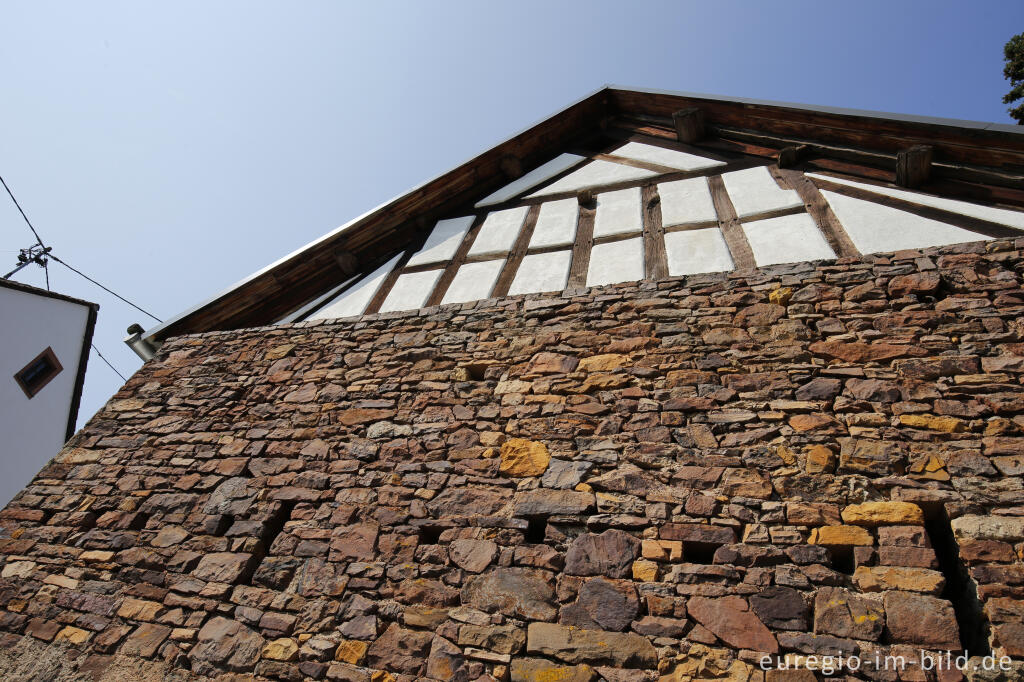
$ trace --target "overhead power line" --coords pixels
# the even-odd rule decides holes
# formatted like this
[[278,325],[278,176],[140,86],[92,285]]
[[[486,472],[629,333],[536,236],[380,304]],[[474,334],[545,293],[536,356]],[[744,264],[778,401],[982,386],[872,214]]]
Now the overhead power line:
[[0,175],[0,181],[25,221],[35,237],[37,242],[41,246],[45,246],[38,233],[32,224],[10,189],[4,179]]
[[132,307],[155,320],[159,323],[162,323],[162,320],[139,306],[133,303],[127,299],[73,267],[58,257],[51,253],[50,258],[63,265],[69,269]]
[[118,375],[122,380],[126,382],[127,380],[103,355],[99,350],[93,342],[91,345],[93,349],[104,363]]

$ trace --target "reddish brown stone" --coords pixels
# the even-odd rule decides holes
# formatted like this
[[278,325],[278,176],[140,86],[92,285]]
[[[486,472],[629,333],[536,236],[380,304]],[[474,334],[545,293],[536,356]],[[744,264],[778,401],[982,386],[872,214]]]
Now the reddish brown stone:
[[730,646],[767,653],[777,653],[779,649],[777,639],[750,608],[746,600],[739,597],[730,596],[714,599],[696,597],[689,600],[687,606],[689,614],[717,637]]
[[905,592],[893,591],[885,593],[884,604],[886,619],[886,628],[892,641],[932,649],[957,651],[961,648],[959,630],[952,606],[948,601],[928,596]]
[[617,530],[608,530],[598,535],[589,533],[581,535],[573,541],[567,552],[565,566],[566,574],[588,576],[602,575],[614,578],[621,578],[630,576],[633,562],[640,553],[640,541],[627,533]]

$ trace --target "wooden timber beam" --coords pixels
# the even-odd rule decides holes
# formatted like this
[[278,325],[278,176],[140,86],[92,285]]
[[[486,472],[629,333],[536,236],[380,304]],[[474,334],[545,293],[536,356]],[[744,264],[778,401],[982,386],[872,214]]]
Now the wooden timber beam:
[[702,110],[696,107],[691,107],[675,111],[672,115],[672,120],[676,131],[677,139],[681,142],[691,144],[700,141],[705,136],[704,117]]
[[896,162],[896,184],[908,188],[918,188],[925,184],[929,179],[934,150],[930,145],[916,145],[905,150],[898,152]]

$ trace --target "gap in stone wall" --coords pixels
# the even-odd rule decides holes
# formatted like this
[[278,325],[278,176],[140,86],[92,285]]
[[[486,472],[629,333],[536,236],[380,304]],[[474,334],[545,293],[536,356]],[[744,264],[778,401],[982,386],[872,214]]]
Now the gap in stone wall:
[[991,654],[990,628],[977,595],[976,586],[970,578],[967,567],[960,557],[959,546],[954,536],[950,520],[945,510],[939,504],[932,507],[921,505],[926,515],[925,529],[937,557],[939,568],[947,581],[941,597],[950,601],[957,619],[962,646],[974,655],[987,656]]

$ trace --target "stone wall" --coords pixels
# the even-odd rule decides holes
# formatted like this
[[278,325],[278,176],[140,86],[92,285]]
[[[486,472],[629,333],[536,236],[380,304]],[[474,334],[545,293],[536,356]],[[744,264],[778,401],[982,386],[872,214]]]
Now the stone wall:
[[171,339],[2,513],[0,623],[5,648],[60,646],[75,670],[98,678],[127,656],[206,677],[229,673],[289,680],[476,680],[811,680],[814,673],[762,673],[762,655],[858,654],[864,666],[842,679],[937,679],[911,663],[903,673],[874,669],[875,653],[916,659],[920,650],[970,649],[1024,660],[1024,339],[1021,242],[1001,241],[848,260],[429,309],[423,311]]

